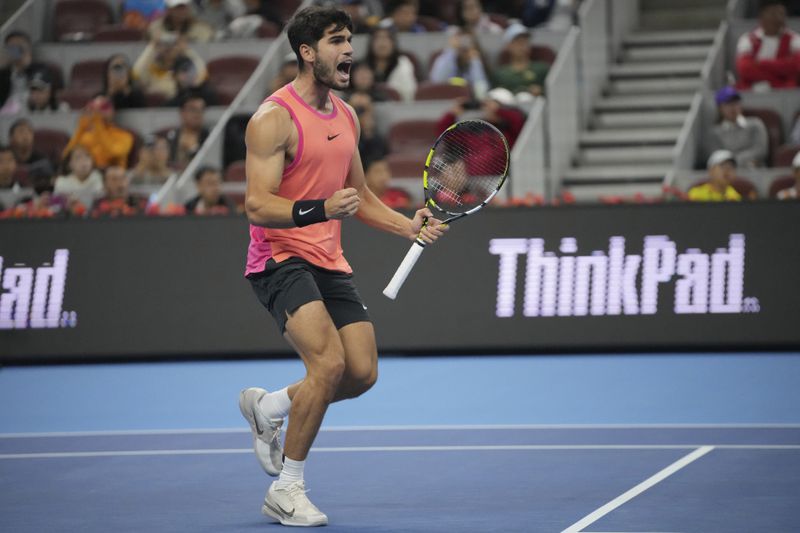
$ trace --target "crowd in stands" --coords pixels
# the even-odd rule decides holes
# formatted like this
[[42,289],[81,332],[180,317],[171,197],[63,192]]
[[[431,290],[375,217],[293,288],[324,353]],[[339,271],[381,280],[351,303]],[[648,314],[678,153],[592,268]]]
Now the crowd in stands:
[[[231,100],[212,73],[212,63],[198,52],[198,43],[245,38],[277,37],[300,1],[242,0],[123,0],[119,13],[96,14],[101,23],[83,29],[54,25],[53,40],[137,40],[144,46],[137,58],[120,54],[104,55],[98,43],[98,58],[103,63],[93,92],[64,83],[60,65],[38,60],[30,36],[16,30],[6,34],[0,70],[0,117],[12,117],[6,145],[0,145],[0,192],[24,186],[34,191],[30,197],[15,198],[12,205],[2,205],[9,197],[0,195],[1,216],[113,216],[156,213],[146,200],[132,195],[129,187],[157,187],[177,177],[196,155],[210,133],[205,114],[207,106],[225,105]],[[452,100],[449,111],[428,121],[432,136],[466,116],[485,119],[500,128],[513,148],[526,119],[525,111],[532,100],[547,97],[544,83],[556,53],[532,42],[537,27],[561,28],[572,23],[580,0],[443,0],[435,3],[416,0],[315,0],[319,4],[338,4],[351,15],[356,33],[369,34],[366,49],[358,52],[351,73],[351,88],[342,96],[354,107],[361,124],[360,155],[369,184],[391,207],[412,207],[415,200],[404,190],[390,186],[398,159],[420,161],[417,153],[406,153],[378,130],[375,107],[387,102],[411,102],[429,97]],[[788,29],[785,1],[760,0],[758,26],[737,40],[734,83],[715,92],[719,121],[707,126],[703,152],[707,158],[708,179],[684,193],[688,200],[739,200],[752,198],[756,190],[736,172],[791,164],[798,183],[783,178],[784,189],[772,191],[777,198],[796,198],[800,183],[797,149],[800,145],[800,112],[787,132],[766,122],[769,113],[741,105],[744,91],[763,92],[800,87],[800,35]],[[241,157],[227,160],[222,168],[204,167],[195,174],[198,197],[169,213],[209,214],[235,212],[238,207],[220,192],[229,164],[235,165]],[[37,150],[38,133],[27,116],[62,112],[72,109],[81,113],[60,149]],[[116,122],[117,111],[169,106],[178,109],[180,123],[159,131],[132,131]],[[446,32],[446,46],[432,55],[424,73],[415,54],[400,48],[399,33]],[[266,96],[294,79],[298,60],[291,54],[283,58],[277,76],[263,90]],[[485,35],[495,35],[503,47],[498,57],[490,59],[480,43]]]

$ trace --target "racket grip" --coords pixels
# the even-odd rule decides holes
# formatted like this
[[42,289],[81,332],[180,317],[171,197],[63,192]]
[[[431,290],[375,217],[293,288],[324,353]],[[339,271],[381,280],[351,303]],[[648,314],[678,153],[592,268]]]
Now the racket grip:
[[386,296],[394,301],[399,291],[418,259],[424,249],[424,245],[417,241],[415,241],[409,250],[389,283],[382,293]]

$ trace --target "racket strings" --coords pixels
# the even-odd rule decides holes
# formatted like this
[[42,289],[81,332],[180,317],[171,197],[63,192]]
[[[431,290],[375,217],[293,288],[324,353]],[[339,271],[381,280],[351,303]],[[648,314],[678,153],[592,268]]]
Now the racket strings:
[[464,212],[480,205],[502,184],[507,168],[508,152],[506,144],[499,131],[484,122],[472,121],[462,123],[445,133],[437,144],[428,169],[428,183],[436,203],[453,210]]

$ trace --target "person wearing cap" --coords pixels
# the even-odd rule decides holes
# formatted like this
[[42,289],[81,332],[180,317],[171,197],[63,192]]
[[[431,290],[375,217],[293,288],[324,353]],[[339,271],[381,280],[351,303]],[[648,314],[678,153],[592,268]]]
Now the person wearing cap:
[[30,112],[64,111],[68,111],[70,106],[65,102],[59,102],[56,97],[53,88],[52,79],[49,71],[45,69],[41,69],[34,72],[30,77],[27,107]]
[[20,113],[26,106],[28,95],[30,77],[33,73],[47,68],[44,64],[33,61],[32,46],[30,38],[25,32],[13,31],[6,35],[4,42],[3,65],[0,69],[0,115],[11,115]]
[[707,164],[709,178],[706,182],[691,188],[688,192],[688,200],[693,201],[738,201],[742,199],[739,193],[732,187],[731,183],[736,174],[736,161],[733,153],[727,150],[717,150],[710,155]]
[[748,89],[767,91],[773,88],[796,88],[800,82],[800,35],[786,27],[787,16],[786,3],[780,0],[761,0],[759,4],[759,28],[741,36],[738,40],[736,54],[736,68],[739,76],[738,87],[743,90]]
[[150,41],[134,64],[133,69],[134,78],[147,93],[156,93],[162,95],[168,100],[173,98],[178,94],[179,88],[175,67],[182,64],[177,60],[185,57],[193,64],[193,78],[196,85],[202,84],[208,77],[205,63],[201,57],[189,46],[186,38],[172,32],[153,31]]
[[727,86],[717,91],[715,98],[718,108],[720,118],[718,123],[712,128],[708,142],[708,151],[727,150],[733,152],[737,165],[746,168],[759,167],[764,165],[766,160],[769,146],[767,131],[763,122],[758,117],[746,117],[742,115],[741,96],[733,86]]
[[103,169],[111,165],[127,166],[128,159],[134,143],[134,137],[130,132],[117,126],[114,122],[115,109],[110,99],[102,95],[96,97],[88,103],[79,119],[78,126],[64,151],[65,155],[78,145],[82,145],[88,149],[95,163],[99,168]]
[[550,67],[544,62],[531,60],[530,55],[531,51],[530,34],[529,30],[521,24],[516,23],[509,26],[504,33],[502,41],[509,58],[509,63],[494,70],[494,85],[508,89],[513,93],[528,92],[536,96],[544,94],[544,82]]
[[781,200],[795,200],[800,199],[800,150],[795,155],[792,163],[793,173],[795,180],[795,184],[791,187],[778,191],[777,198]]
[[191,0],[165,0],[166,11],[164,15],[151,23],[147,31],[148,37],[152,38],[165,32],[174,33],[192,42],[209,42],[215,37],[215,30],[205,22],[197,19],[194,14]]

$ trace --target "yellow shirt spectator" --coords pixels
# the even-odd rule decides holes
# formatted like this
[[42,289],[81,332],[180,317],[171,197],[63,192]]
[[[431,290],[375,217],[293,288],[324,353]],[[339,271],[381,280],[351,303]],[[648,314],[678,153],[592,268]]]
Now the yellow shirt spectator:
[[725,188],[724,192],[721,192],[709,183],[696,186],[690,189],[688,193],[688,197],[690,201],[741,201],[741,195],[730,185]]

